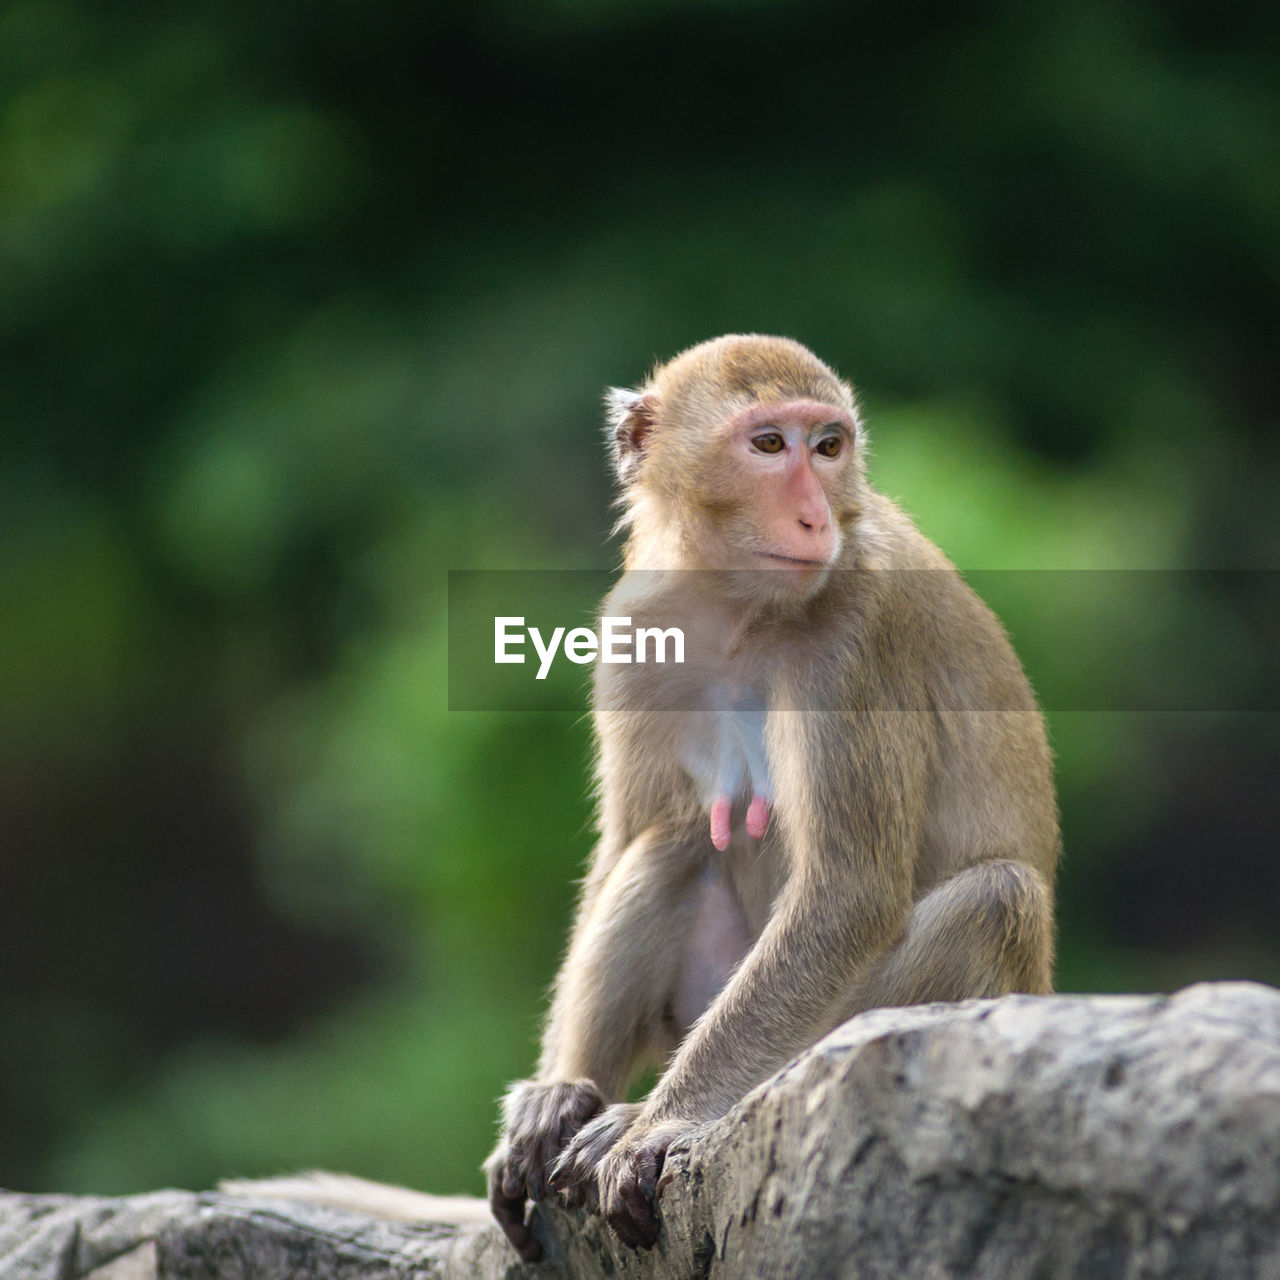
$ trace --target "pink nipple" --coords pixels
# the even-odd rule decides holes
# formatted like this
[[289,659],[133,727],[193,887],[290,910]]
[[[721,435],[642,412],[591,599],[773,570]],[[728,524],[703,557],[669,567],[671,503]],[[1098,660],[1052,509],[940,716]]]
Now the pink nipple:
[[746,815],[745,824],[747,833],[751,838],[756,839],[763,837],[770,821],[771,813],[771,805],[765,798],[758,794],[754,794]]
[[710,831],[712,843],[718,851],[723,851],[729,847],[731,832],[731,806],[728,797],[719,797],[712,803],[710,811]]

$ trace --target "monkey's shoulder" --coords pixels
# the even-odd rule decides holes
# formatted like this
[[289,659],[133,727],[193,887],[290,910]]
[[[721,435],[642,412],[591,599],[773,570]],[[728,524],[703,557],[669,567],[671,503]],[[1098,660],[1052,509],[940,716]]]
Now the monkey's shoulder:
[[851,570],[834,574],[828,616],[821,621],[830,634],[815,651],[829,653],[844,666],[850,681],[872,676],[893,697],[908,705],[1027,710],[1035,706],[1029,682],[1003,623],[948,558],[895,503],[874,492],[860,521]]

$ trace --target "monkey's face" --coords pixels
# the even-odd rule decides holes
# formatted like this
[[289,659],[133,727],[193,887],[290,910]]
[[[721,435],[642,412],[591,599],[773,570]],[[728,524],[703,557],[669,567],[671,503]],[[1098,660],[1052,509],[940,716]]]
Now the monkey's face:
[[773,597],[806,597],[819,590],[839,556],[843,542],[841,528],[851,504],[857,424],[849,410],[814,400],[800,399],[749,406],[712,433],[698,471],[714,542],[711,549],[718,567],[732,571],[754,595]]
[[607,398],[610,445],[627,512],[621,524],[630,529],[627,567],[727,570],[722,584],[734,598],[764,601],[804,601],[821,588],[841,553],[843,531],[857,518],[865,488],[852,390],[803,346],[790,340],[759,335],[730,335],[694,346],[657,370],[642,391],[611,390]]

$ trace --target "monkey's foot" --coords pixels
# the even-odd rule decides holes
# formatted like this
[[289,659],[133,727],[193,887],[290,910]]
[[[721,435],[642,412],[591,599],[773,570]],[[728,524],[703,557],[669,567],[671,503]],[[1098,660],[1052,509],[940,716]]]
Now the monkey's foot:
[[633,1248],[652,1248],[659,1236],[659,1223],[654,1201],[659,1192],[666,1155],[673,1142],[691,1132],[693,1126],[677,1120],[647,1124],[640,1121],[641,1104],[615,1104],[581,1129],[552,1171],[551,1181],[571,1207],[584,1205],[602,1214],[621,1242]]
[[566,1205],[572,1208],[585,1206],[594,1212],[600,1207],[598,1180],[599,1170],[606,1156],[632,1125],[642,1109],[640,1104],[613,1104],[580,1129],[551,1170],[550,1182]]
[[659,1221],[655,1202],[664,1182],[662,1176],[667,1153],[675,1142],[691,1131],[684,1121],[667,1121],[649,1125],[637,1122],[605,1157],[598,1174],[599,1195],[603,1216],[622,1242],[633,1248],[652,1248],[659,1236]]
[[510,1089],[503,1103],[504,1135],[486,1164],[490,1207],[497,1222],[525,1261],[536,1261],[541,1255],[541,1247],[527,1227],[526,1200],[545,1198],[550,1192],[549,1169],[580,1128],[605,1105],[602,1096],[590,1080],[547,1083],[521,1080]]

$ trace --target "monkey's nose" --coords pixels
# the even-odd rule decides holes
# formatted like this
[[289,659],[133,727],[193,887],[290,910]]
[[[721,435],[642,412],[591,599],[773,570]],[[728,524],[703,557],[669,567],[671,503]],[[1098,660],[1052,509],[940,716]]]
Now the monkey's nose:
[[812,535],[816,538],[823,538],[827,536],[830,530],[830,519],[824,514],[820,516],[797,517],[800,527],[808,534]]
[[835,536],[829,515],[825,512],[820,515],[811,512],[795,517],[800,532],[794,535],[795,542],[793,554],[800,559],[826,561],[830,559],[835,549]]

